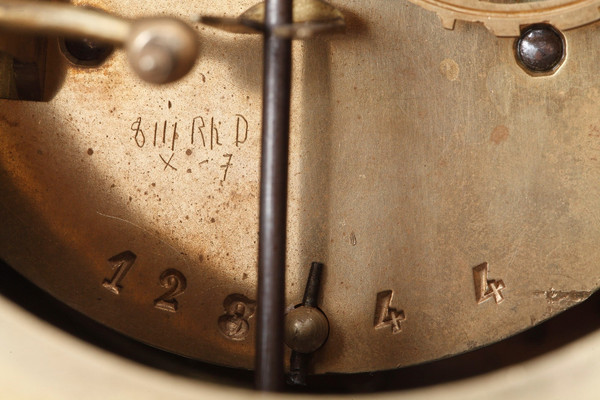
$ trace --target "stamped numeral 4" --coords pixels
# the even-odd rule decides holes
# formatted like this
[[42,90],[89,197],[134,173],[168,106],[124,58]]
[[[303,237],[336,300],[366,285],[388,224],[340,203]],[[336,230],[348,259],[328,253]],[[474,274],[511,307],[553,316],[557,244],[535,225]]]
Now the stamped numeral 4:
[[379,329],[387,327],[391,327],[392,333],[396,334],[402,332],[401,322],[406,320],[406,318],[403,310],[397,310],[391,307],[391,304],[393,296],[393,290],[388,290],[377,293],[374,324],[375,329]]
[[488,279],[489,266],[487,262],[485,262],[473,268],[473,274],[475,289],[477,303],[480,304],[493,297],[498,305],[500,303],[505,300],[502,292],[506,287],[502,280],[492,280]]

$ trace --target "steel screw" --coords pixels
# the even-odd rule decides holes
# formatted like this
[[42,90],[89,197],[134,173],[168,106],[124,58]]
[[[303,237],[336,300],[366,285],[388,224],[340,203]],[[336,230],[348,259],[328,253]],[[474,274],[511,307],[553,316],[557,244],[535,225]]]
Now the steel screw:
[[528,72],[539,73],[546,73],[554,71],[564,58],[565,45],[562,35],[555,29],[551,26],[546,24],[540,24],[531,26],[525,29],[516,43],[516,52],[517,58],[520,63]]

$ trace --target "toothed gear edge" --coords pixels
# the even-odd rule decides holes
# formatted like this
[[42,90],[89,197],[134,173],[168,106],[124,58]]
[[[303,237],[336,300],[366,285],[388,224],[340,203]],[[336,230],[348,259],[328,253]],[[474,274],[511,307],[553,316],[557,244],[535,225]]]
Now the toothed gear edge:
[[492,3],[481,0],[408,0],[413,3],[436,13],[441,20],[444,28],[452,30],[456,20],[483,23],[494,35],[504,37],[519,36],[521,27],[538,23],[548,23],[560,30],[566,30],[578,27],[600,19],[600,0],[545,0],[533,2],[516,4],[508,4]]

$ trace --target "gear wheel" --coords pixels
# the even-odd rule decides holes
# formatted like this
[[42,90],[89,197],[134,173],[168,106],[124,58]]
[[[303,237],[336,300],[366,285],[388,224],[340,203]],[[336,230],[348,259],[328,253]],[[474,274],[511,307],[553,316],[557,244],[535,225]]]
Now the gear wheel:
[[504,37],[519,36],[523,26],[539,23],[548,23],[560,30],[566,30],[578,27],[600,19],[600,0],[546,0],[529,2],[513,3],[508,4],[503,2],[483,0],[410,0],[411,2],[431,11],[436,12],[442,22],[444,28],[452,30],[456,20],[483,23],[494,35]]

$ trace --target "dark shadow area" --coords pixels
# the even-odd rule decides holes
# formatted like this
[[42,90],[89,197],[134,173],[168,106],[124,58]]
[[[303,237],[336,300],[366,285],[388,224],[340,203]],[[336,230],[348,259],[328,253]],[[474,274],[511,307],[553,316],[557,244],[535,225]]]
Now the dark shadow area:
[[468,378],[527,361],[557,349],[586,335],[600,329],[600,292],[596,292],[586,301],[533,328],[497,343],[477,350],[445,359],[401,369],[350,375],[336,374],[313,376],[309,383],[310,391],[325,393],[361,393],[410,389]]
[[[491,346],[443,360],[396,370],[356,374],[330,374],[310,377],[306,388],[290,388],[290,391],[310,393],[362,393],[408,389],[437,384],[471,377],[529,360],[561,347],[600,328],[600,291],[581,304],[529,330]],[[182,375],[208,381],[248,388],[252,387],[253,372],[212,365],[166,352],[141,343],[116,332],[94,321],[60,302],[28,281],[6,264],[0,261],[0,294],[21,306],[28,311],[74,336],[101,348],[145,365]]]
[[45,37],[21,33],[7,32],[2,29],[0,39],[0,99],[31,101],[49,101],[56,95],[63,83],[66,75],[66,68],[58,49],[57,40],[54,36]]
[[212,365],[167,352],[142,343],[117,332],[97,322],[64,304],[30,282],[9,266],[5,262],[0,260],[0,275],[4,277],[0,281],[0,295],[9,299],[43,320],[78,338],[103,349],[148,366],[164,370],[168,372],[215,382],[251,388],[254,374],[250,371]]

